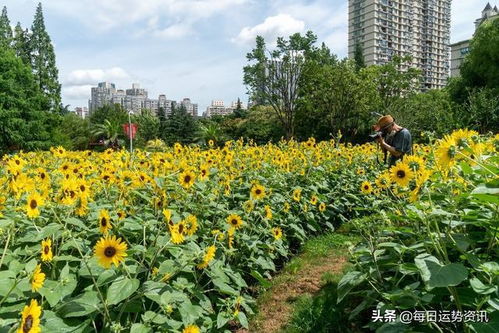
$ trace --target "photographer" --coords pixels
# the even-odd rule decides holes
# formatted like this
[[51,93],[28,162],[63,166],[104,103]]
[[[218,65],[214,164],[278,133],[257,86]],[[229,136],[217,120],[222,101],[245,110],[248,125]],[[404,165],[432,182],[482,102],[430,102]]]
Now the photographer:
[[410,131],[396,124],[393,117],[389,115],[385,115],[379,119],[377,123],[372,127],[377,133],[375,139],[381,147],[382,150],[385,155],[385,163],[386,161],[387,152],[390,153],[389,162],[389,166],[393,166],[398,160],[402,159],[405,154],[412,154],[412,139]]

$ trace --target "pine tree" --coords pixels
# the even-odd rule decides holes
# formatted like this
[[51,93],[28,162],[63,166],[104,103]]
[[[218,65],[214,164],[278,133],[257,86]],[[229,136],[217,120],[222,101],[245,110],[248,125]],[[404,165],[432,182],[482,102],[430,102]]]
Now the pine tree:
[[4,48],[9,46],[12,40],[12,30],[11,28],[9,18],[8,20],[7,10],[6,6],[4,6],[0,18],[0,46]]
[[60,94],[61,90],[61,86],[58,81],[58,72],[53,45],[45,27],[41,3],[39,3],[36,12],[31,30],[33,31],[29,42],[30,46],[31,66],[36,81],[41,91],[47,96],[50,103],[50,111],[58,111],[61,104],[61,99]]
[[361,69],[366,67],[364,58],[363,49],[362,47],[358,42],[355,46],[354,54],[354,58],[356,66],[357,71]]
[[24,31],[19,22],[18,22],[14,30],[14,34],[13,38],[12,47],[14,50],[16,55],[27,65],[31,66],[30,54],[29,37],[29,33],[27,29]]

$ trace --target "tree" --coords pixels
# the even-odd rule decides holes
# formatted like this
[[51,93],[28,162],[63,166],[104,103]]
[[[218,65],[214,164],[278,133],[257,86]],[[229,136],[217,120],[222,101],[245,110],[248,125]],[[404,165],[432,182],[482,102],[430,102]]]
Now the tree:
[[422,132],[432,132],[440,137],[450,132],[458,126],[454,112],[454,106],[447,92],[443,90],[431,90],[424,93],[414,94],[403,99],[402,98],[392,113],[398,124],[408,128],[411,132],[414,139],[419,138]]
[[0,18],[0,45],[2,48],[9,47],[12,40],[12,30],[10,25],[10,21],[7,14],[7,10],[6,6],[4,6]]
[[17,57],[21,58],[24,63],[31,66],[30,46],[29,43],[29,32],[21,27],[20,23],[18,22],[14,30],[14,33],[12,45]]
[[61,86],[58,81],[58,70],[56,66],[56,60],[53,46],[50,38],[46,30],[44,22],[42,6],[39,2],[31,29],[32,33],[29,41],[31,60],[31,67],[33,71],[35,79],[39,87],[40,91],[46,95],[49,101],[49,108],[51,111],[55,111],[60,107],[61,99]]
[[488,20],[481,24],[470,43],[470,52],[466,57],[460,69],[463,83],[466,88],[486,88],[493,89],[499,92],[499,20]]
[[138,126],[136,138],[134,139],[136,147],[145,147],[146,143],[151,140],[159,138],[160,128],[160,122],[159,118],[152,114],[151,114],[150,110],[144,109],[140,115],[134,115],[132,118],[132,122],[137,124]]
[[42,110],[46,109],[48,102],[45,96],[40,92],[29,67],[16,57],[11,49],[0,48],[0,97],[0,141],[0,150],[6,152],[21,149],[27,150],[42,149],[47,149],[54,143],[52,133],[52,129],[57,126],[60,119],[56,116],[46,115]]
[[358,43],[355,45],[354,56],[354,60],[356,65],[356,69],[359,70],[366,67],[364,58],[363,49],[360,43]]
[[99,124],[103,124],[106,120],[112,120],[118,122],[119,124],[123,124],[128,123],[128,113],[118,104],[114,104],[112,105],[105,105],[95,110],[90,114],[89,119],[90,123],[93,125]]
[[225,141],[225,137],[222,130],[220,125],[216,122],[208,121],[208,122],[200,124],[198,132],[196,136],[196,141],[201,144],[207,144],[211,140],[216,144],[221,144]]
[[368,129],[370,116],[370,112],[374,110],[379,101],[374,81],[365,80],[356,70],[355,64],[351,61],[346,59],[335,63],[326,61],[323,57],[318,60],[308,62],[304,70],[300,92],[298,120],[298,131],[302,140],[312,136],[325,141],[341,130],[345,138],[351,139],[359,135],[364,135]]
[[62,121],[59,130],[67,136],[69,140],[69,144],[65,147],[68,149],[75,150],[84,150],[88,149],[92,134],[90,130],[90,123],[87,119],[83,119],[77,115],[73,112],[71,112],[62,116]]
[[188,144],[194,142],[196,137],[196,133],[198,132],[197,123],[193,116],[188,113],[185,107],[182,105],[179,107],[172,107],[172,112],[165,122],[164,131],[160,135],[166,143],[171,144],[178,142],[184,144]]
[[270,105],[284,129],[287,139],[294,137],[295,123],[296,104],[298,96],[298,85],[307,54],[312,50],[317,38],[310,30],[304,37],[297,33],[291,36],[286,40],[280,36],[277,40],[277,46],[273,51],[269,51],[266,47],[263,37],[257,35],[256,42],[256,46],[251,53],[247,53],[247,60],[251,63],[244,67],[244,82],[247,86],[251,99],[256,101],[257,104]]
[[123,145],[123,140],[120,138],[123,136],[122,131],[122,125],[117,121],[110,121],[109,119],[105,119],[103,123],[95,125],[91,132],[97,139],[102,139],[105,145],[111,148],[117,148]]

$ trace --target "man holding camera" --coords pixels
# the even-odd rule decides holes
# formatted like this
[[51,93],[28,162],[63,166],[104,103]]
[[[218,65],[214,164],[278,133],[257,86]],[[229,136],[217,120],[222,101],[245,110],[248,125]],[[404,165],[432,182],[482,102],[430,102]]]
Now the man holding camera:
[[389,115],[385,115],[379,119],[377,123],[372,127],[376,131],[375,138],[376,142],[380,145],[382,150],[385,155],[385,163],[387,154],[390,153],[389,166],[393,166],[398,160],[402,159],[405,154],[412,154],[412,138],[409,130],[396,124],[393,117]]

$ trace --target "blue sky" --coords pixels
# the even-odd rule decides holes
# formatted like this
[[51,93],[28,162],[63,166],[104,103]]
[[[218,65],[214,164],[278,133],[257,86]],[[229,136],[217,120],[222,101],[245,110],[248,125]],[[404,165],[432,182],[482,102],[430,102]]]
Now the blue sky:
[[[246,55],[253,47],[256,34],[263,35],[269,43],[278,36],[288,36],[293,33],[311,30],[317,34],[319,42],[325,42],[333,52],[342,57],[346,56],[347,46],[347,0],[42,0],[47,29],[55,46],[64,103],[71,104],[71,108],[87,105],[91,87],[102,81],[116,82],[118,88],[126,89],[135,81],[147,89],[151,98],[156,98],[161,93],[166,94],[167,98],[177,100],[187,97],[199,104],[200,113],[215,99],[222,99],[228,104],[240,97],[243,102],[247,101],[246,89],[242,82],[242,68],[246,63]],[[480,16],[487,2],[482,0],[454,0],[452,6],[452,19],[451,42],[469,38],[474,30],[473,21]],[[26,0],[0,0],[0,6],[7,6],[12,26],[19,20],[23,27],[30,27],[38,1]]]

